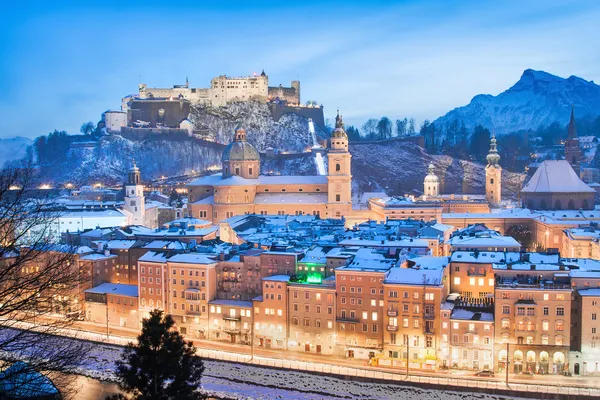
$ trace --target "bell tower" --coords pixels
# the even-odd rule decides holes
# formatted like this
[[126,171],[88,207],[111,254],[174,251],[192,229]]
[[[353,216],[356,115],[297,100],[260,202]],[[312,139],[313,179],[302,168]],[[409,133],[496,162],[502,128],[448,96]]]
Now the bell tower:
[[349,215],[352,209],[351,186],[351,155],[348,149],[348,138],[344,128],[344,124],[342,118],[338,111],[336,118],[336,124],[329,141],[328,162],[328,195],[327,216],[330,218],[339,218]]
[[581,149],[579,141],[577,134],[574,113],[574,109],[572,106],[570,120],[568,128],[568,135],[565,144],[565,157],[572,167],[579,177],[580,175],[580,166],[582,155]]
[[500,156],[497,150],[497,141],[494,133],[490,142],[490,150],[487,156],[488,165],[485,167],[486,181],[486,200],[491,204],[495,205],[501,203],[501,175],[502,169],[499,164]]
[[439,189],[440,181],[438,177],[435,173],[435,168],[433,164],[434,163],[430,163],[428,167],[428,173],[424,180],[424,190],[423,192],[425,196],[430,197],[434,197],[439,196]]
[[133,164],[128,173],[128,179],[125,188],[125,203],[123,208],[132,214],[130,223],[134,225],[145,225],[145,200],[143,190],[143,185],[141,184],[140,171],[133,159]]

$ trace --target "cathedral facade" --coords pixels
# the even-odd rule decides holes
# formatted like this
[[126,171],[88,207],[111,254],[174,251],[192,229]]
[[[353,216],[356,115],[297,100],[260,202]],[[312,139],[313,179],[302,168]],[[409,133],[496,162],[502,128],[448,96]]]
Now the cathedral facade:
[[324,218],[338,218],[350,216],[352,210],[351,187],[351,157],[348,147],[348,138],[345,132],[342,118],[339,114],[336,118],[336,126],[329,140],[328,153],[328,174],[324,176],[273,176],[260,174],[260,153],[247,139],[245,130],[241,128],[236,129],[233,141],[224,149],[222,157],[222,173],[203,177],[188,184],[188,205],[191,216],[216,223],[227,218],[245,214],[280,215],[318,215]]

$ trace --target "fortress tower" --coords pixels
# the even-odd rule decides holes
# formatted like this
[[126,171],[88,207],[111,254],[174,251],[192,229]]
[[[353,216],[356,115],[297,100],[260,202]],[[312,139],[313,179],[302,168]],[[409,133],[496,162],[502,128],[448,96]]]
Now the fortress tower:
[[423,195],[429,197],[429,196],[434,197],[439,195],[439,188],[440,182],[439,177],[435,174],[434,167],[433,163],[430,163],[428,169],[428,174],[424,180],[424,188]]
[[341,116],[338,111],[336,118],[336,124],[329,141],[328,164],[328,195],[327,216],[330,218],[338,218],[349,215],[352,209],[351,192],[351,155],[348,149],[348,138],[344,128],[344,124]]
[[501,201],[501,175],[502,169],[499,164],[500,156],[497,150],[497,141],[494,133],[490,142],[490,150],[487,159],[488,163],[485,168],[486,178],[486,200],[491,204],[499,204]]
[[570,120],[568,128],[568,135],[565,144],[565,156],[566,160],[570,163],[573,169],[579,177],[580,173],[580,166],[582,155],[579,140],[577,134],[574,113],[574,108],[572,108],[571,113]]
[[140,173],[139,169],[133,160],[133,165],[128,173],[128,179],[125,188],[125,203],[123,208],[132,214],[131,224],[136,225],[145,225],[145,200],[143,190],[143,185],[141,184]]

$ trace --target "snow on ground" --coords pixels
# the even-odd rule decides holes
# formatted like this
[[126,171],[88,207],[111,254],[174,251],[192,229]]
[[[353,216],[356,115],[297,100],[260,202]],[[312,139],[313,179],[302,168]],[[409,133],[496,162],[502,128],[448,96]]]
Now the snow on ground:
[[[202,381],[202,386],[207,393],[219,398],[228,399],[297,399],[301,400],[332,399],[431,400],[439,399],[450,400],[475,399],[487,400],[502,399],[506,397],[483,394],[467,393],[409,387],[390,384],[349,381],[332,377],[287,370],[268,368],[244,364],[209,360],[205,360],[205,371]],[[90,351],[78,370],[80,374],[104,381],[115,381],[116,361],[121,358],[122,348],[117,346],[95,343],[90,343]],[[76,339],[55,337],[55,340],[71,341]]]

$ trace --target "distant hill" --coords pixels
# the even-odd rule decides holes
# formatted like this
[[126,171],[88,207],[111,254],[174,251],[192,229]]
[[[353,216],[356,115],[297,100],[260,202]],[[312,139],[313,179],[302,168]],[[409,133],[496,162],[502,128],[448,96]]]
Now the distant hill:
[[31,139],[23,137],[15,137],[13,138],[0,138],[0,168],[4,165],[6,161],[11,161],[19,159],[25,156],[27,147],[33,144],[33,142]]
[[485,94],[476,95],[468,105],[456,108],[434,121],[436,128],[442,128],[447,126],[455,120],[462,121],[468,129],[481,125],[498,134],[503,134],[527,130],[534,130],[542,126],[546,126],[554,122],[558,122],[563,125],[568,123],[571,107],[575,106],[575,113],[578,118],[594,118],[600,115],[600,86],[594,83],[572,75],[566,79],[541,71],[526,69],[518,82],[510,88],[496,96]]

